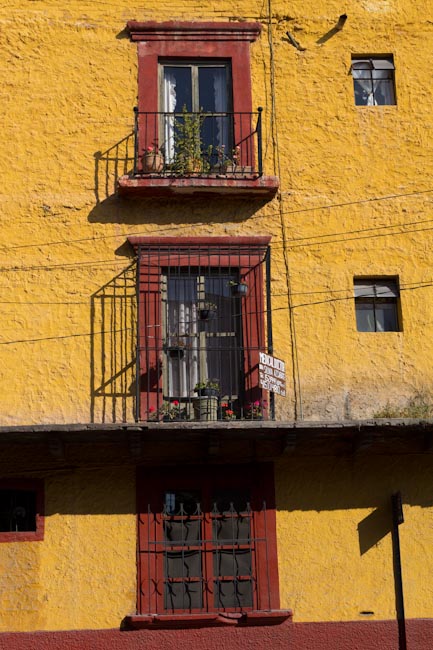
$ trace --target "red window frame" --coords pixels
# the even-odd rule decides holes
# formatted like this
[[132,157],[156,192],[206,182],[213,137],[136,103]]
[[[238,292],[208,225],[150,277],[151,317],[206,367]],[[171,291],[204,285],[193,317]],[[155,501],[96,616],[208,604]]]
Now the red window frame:
[[44,539],[45,516],[44,515],[44,484],[43,480],[35,479],[0,479],[0,489],[31,491],[35,492],[36,500],[36,529],[32,531],[0,532],[0,543],[7,542],[15,542],[40,541]]
[[[170,266],[181,267],[203,266],[219,268],[224,267],[238,267],[240,277],[247,282],[249,287],[248,295],[244,298],[244,316],[242,322],[242,335],[246,351],[244,374],[245,382],[244,389],[246,403],[262,399],[263,392],[259,387],[259,349],[265,350],[265,331],[264,318],[265,312],[263,278],[263,257],[272,237],[267,236],[249,237],[168,237],[164,238],[152,237],[131,237],[127,239],[137,251],[138,257],[139,362],[140,420],[146,420],[150,411],[156,411],[162,404],[162,370],[163,362],[160,357],[163,347],[161,287],[162,268]],[[239,254],[242,247],[251,248],[251,253]],[[207,252],[209,246],[214,251],[220,250],[225,252]]]
[[[164,490],[199,488],[209,491],[210,487],[228,489],[249,488],[251,492],[251,507],[253,515],[253,531],[251,545],[254,565],[253,576],[253,606],[241,608],[242,613],[250,613],[258,611],[275,611],[279,609],[279,594],[276,537],[276,526],[273,466],[269,463],[250,465],[199,466],[176,468],[138,469],[137,483],[138,531],[138,577],[137,610],[139,614],[145,616],[150,614],[162,617],[179,617],[238,612],[240,608],[215,608],[213,599],[212,583],[214,579],[212,563],[212,551],[215,547],[208,541],[203,548],[203,569],[208,579],[203,590],[203,608],[199,609],[166,609],[164,601],[164,586],[163,554],[164,550],[162,506]],[[209,512],[204,512],[204,518],[208,517]]]
[[[159,82],[158,65],[161,60],[195,60],[199,61],[212,60],[221,60],[230,63],[232,80],[232,109],[234,113],[250,113],[252,109],[252,100],[250,62],[250,43],[256,41],[262,29],[261,23],[241,22],[183,22],[171,21],[158,23],[153,21],[143,22],[129,21],[127,25],[132,41],[138,42],[138,107],[139,115],[159,111]],[[154,142],[138,141],[139,153],[155,143]],[[234,142],[240,141],[242,133],[236,133],[235,127]],[[143,123],[138,133],[147,133]]]

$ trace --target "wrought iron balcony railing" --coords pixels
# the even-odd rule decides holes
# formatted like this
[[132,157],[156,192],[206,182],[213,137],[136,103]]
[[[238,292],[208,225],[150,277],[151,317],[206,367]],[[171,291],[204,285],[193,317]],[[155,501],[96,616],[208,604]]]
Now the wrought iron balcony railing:
[[262,108],[258,108],[257,112],[228,113],[188,112],[184,110],[179,113],[157,112],[142,112],[134,108],[135,118],[134,176],[167,177],[205,177],[252,178],[262,176],[262,131],[261,122]]

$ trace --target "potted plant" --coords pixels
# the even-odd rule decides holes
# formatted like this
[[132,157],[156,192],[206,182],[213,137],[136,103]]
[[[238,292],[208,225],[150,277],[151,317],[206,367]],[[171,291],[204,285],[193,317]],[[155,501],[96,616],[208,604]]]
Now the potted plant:
[[225,173],[232,174],[236,172],[238,168],[240,155],[240,146],[238,145],[233,148],[232,153],[232,157],[226,159],[225,168]]
[[214,316],[217,310],[217,305],[214,303],[208,301],[204,301],[200,306],[198,311],[199,319],[203,321],[209,320],[213,316]]
[[194,390],[197,396],[192,398],[192,402],[194,411],[194,416],[196,420],[207,421],[214,421],[218,419],[218,409],[219,401],[218,397],[219,393],[219,381],[207,379],[199,382],[195,385]]
[[205,397],[217,397],[219,394],[220,385],[219,387],[219,381],[214,379],[208,379],[203,381],[197,382],[193,390],[198,396]]
[[255,400],[254,402],[250,402],[245,408],[245,416],[247,419],[258,420],[263,420],[267,407],[267,402],[264,400]]
[[248,292],[248,285],[246,282],[238,281],[230,281],[229,284],[230,287],[233,295],[246,296]]
[[232,407],[234,405],[227,403],[229,402],[222,402],[221,405],[221,418],[224,420],[233,420],[237,419],[236,413],[235,412]]
[[192,113],[188,112],[185,104],[182,109],[182,118],[175,121],[175,158],[172,166],[174,171],[180,175],[185,175],[204,171],[203,166],[204,166],[202,145],[201,128],[205,118],[201,110],[197,113]]
[[176,421],[186,419],[186,412],[185,408],[182,409],[178,400],[175,399],[171,402],[164,402],[158,410],[158,414],[162,416],[162,421]]
[[184,356],[185,347],[185,343],[182,339],[174,337],[166,343],[164,348],[167,354],[171,358],[175,358],[182,359]]
[[163,156],[157,146],[154,143],[154,145],[147,147],[142,156],[142,166],[143,172],[148,173],[158,173],[162,171],[164,166],[164,160]]

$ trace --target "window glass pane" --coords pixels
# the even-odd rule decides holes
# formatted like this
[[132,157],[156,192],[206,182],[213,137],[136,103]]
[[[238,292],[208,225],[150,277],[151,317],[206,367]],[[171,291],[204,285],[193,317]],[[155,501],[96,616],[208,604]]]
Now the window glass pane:
[[171,578],[180,578],[201,577],[201,555],[200,551],[186,550],[180,551],[170,551],[166,553],[165,560],[165,576]]
[[376,325],[377,331],[398,331],[397,307],[395,303],[377,301],[376,306]]
[[164,514],[168,515],[187,516],[198,515],[201,511],[200,503],[201,495],[200,491],[196,490],[177,490],[175,491],[170,491],[165,493],[164,498]]
[[192,75],[190,66],[178,67],[164,65],[164,111],[181,113],[184,106],[188,112],[192,112]]
[[239,549],[227,550],[226,549],[214,551],[214,577],[226,577],[230,576],[237,577],[242,577],[251,576],[252,569],[251,566],[251,551],[248,549]]
[[374,308],[373,303],[361,302],[356,301],[355,305],[356,317],[357,330],[363,332],[374,332],[376,328],[375,329],[374,312]]
[[184,397],[190,395],[193,387],[197,381],[199,358],[197,331],[198,316],[197,311],[197,277],[183,276],[175,277],[168,275],[167,282],[166,323],[165,344],[167,355],[168,370],[167,377],[168,381],[167,392],[170,397]]
[[368,105],[372,103],[373,91],[373,85],[371,80],[364,80],[360,81],[358,80],[354,80],[354,85],[355,101],[356,105]]
[[201,521],[199,520],[182,521],[173,519],[164,522],[164,537],[166,541],[177,542],[175,543],[184,542],[190,544],[196,544],[200,539]]
[[201,582],[193,582],[181,581],[179,582],[167,582],[165,586],[165,592],[164,605],[166,610],[199,609],[203,607],[202,590]]
[[[213,66],[206,67],[200,66],[198,70],[199,89],[198,108],[210,113],[228,113],[230,109],[230,98],[228,90],[228,68]],[[210,165],[218,164],[218,150],[221,155],[229,156],[232,148],[232,138],[233,128],[231,115],[220,115],[216,116],[207,116],[203,122],[202,131],[203,149],[210,152]]]
[[229,543],[236,544],[234,543],[247,544],[250,540],[250,523],[251,519],[250,494],[248,490],[230,490],[218,490],[213,496],[212,507],[213,529],[213,541],[225,544]]
[[231,608],[252,607],[253,602],[252,589],[252,582],[249,580],[224,580],[222,581],[217,581],[215,585],[215,607],[220,608]]
[[375,90],[374,94],[376,103],[379,105],[387,105],[395,103],[394,94],[394,87],[392,81],[388,79],[387,80],[375,81]]

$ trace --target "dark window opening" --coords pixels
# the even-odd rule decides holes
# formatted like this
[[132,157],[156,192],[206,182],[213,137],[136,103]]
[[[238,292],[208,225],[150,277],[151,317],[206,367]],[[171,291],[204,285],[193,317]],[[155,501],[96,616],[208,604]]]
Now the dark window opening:
[[36,491],[13,489],[0,489],[0,532],[17,532],[36,531]]

